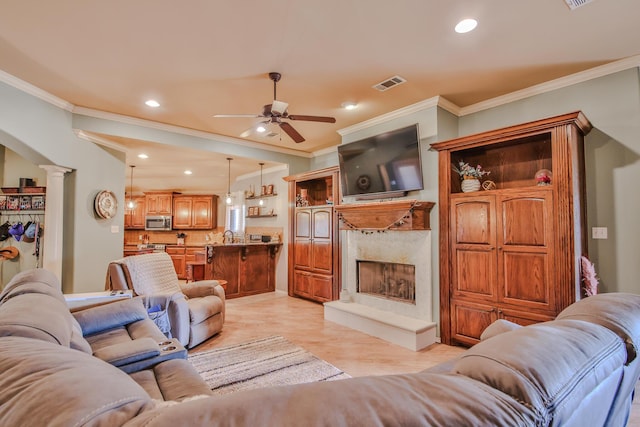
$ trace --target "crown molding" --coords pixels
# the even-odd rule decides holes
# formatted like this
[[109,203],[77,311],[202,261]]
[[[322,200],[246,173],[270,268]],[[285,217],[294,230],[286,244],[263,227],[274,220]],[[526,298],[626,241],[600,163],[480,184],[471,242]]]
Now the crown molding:
[[96,110],[84,107],[73,107],[73,113],[75,114],[113,121],[138,126],[190,136],[236,145],[284,154],[292,155],[300,157],[310,158],[311,154],[303,151],[257,143],[240,139],[182,127],[118,114]]
[[74,105],[33,85],[14,76],[0,69],[0,81],[9,85],[19,90],[67,111],[73,111]]
[[527,98],[536,95],[542,94],[608,75],[636,67],[640,67],[640,54],[614,62],[595,67],[587,70],[536,85],[501,96],[460,108],[458,116],[462,116],[471,114]]
[[439,106],[455,114],[457,114],[459,107],[439,95],[410,105],[373,118],[339,130],[337,132],[342,136],[350,134],[388,121],[402,117],[427,109]]

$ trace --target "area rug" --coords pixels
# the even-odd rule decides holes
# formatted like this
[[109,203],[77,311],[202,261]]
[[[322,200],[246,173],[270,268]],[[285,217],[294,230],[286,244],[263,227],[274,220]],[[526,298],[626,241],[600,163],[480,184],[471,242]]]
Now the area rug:
[[188,358],[198,372],[204,379],[215,394],[221,395],[239,391],[265,387],[350,378],[350,376],[334,366],[318,358],[304,349],[292,343],[281,336],[273,336],[244,343],[192,354]]

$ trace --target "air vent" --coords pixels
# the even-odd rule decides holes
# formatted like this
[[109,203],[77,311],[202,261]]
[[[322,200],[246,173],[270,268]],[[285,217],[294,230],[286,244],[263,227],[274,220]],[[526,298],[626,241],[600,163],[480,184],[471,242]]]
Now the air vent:
[[568,7],[572,10],[573,10],[590,2],[594,0],[564,0]]
[[396,75],[388,79],[373,86],[372,87],[377,90],[382,92],[387,90],[391,88],[406,82],[406,79]]

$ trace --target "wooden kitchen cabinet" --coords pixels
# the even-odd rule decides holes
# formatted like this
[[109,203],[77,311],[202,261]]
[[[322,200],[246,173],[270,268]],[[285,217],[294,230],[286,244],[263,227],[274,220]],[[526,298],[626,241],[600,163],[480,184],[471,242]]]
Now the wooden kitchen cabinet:
[[174,193],[160,192],[145,192],[145,199],[146,215],[158,215],[171,216],[173,211],[173,201]]
[[186,280],[188,276],[187,263],[195,261],[202,258],[198,257],[205,252],[205,246],[193,246],[171,245],[167,245],[165,250],[170,256],[174,265],[174,268],[179,279]]
[[[124,225],[125,229],[145,229],[146,202],[145,204],[146,196],[135,196],[131,198],[135,206],[132,209],[125,206],[125,210]],[[126,202],[128,205],[129,199],[126,199]]]
[[281,244],[248,244],[246,245],[221,245],[207,246],[207,258],[205,266],[205,279],[219,279],[226,280],[225,291],[226,298],[233,298],[275,291],[275,276],[276,256]]
[[217,195],[178,195],[173,197],[173,228],[182,230],[185,229],[213,229],[217,224]]
[[[340,288],[340,259],[339,230],[336,213],[332,202],[340,200],[339,191],[339,176],[338,169],[334,167],[284,178],[289,182],[290,228],[291,241],[289,245],[289,294],[319,302],[338,300]],[[301,193],[307,196],[301,200]]]
[[[583,139],[592,127],[580,111],[534,122],[432,144],[439,153],[440,247],[440,297],[441,339],[443,343],[472,345],[478,342],[481,334],[488,325],[500,318],[524,325],[551,320],[563,309],[582,296],[579,259],[586,254],[584,200],[584,166]],[[461,161],[491,172],[487,177],[495,184],[487,190],[462,192],[460,178],[453,168],[459,166]],[[540,186],[535,175],[542,169],[550,171],[551,181]]]

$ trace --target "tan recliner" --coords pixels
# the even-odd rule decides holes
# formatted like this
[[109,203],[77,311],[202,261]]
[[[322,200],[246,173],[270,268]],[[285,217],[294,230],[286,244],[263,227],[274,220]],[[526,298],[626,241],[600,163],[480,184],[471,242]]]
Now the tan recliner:
[[178,339],[184,347],[192,348],[221,331],[224,322],[225,310],[225,290],[215,279],[181,284],[178,278],[170,256],[165,251],[128,257],[109,263],[105,288],[109,290],[133,290],[134,294],[145,297],[147,307],[158,305],[167,310],[169,316],[171,337]]

